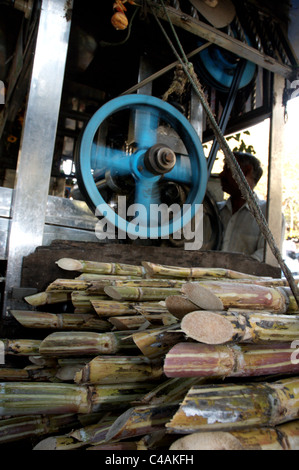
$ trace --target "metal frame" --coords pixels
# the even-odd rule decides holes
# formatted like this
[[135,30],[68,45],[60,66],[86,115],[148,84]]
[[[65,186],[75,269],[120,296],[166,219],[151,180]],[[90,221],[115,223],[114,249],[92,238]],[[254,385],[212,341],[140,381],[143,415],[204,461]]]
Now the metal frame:
[[[17,170],[16,181],[12,205],[12,217],[8,245],[8,259],[4,300],[4,315],[6,315],[6,309],[13,287],[20,285],[22,261],[23,257],[33,252],[35,248],[43,243],[43,236],[53,155],[57,126],[66,60],[71,22],[67,15],[64,0],[42,0],[41,10],[30,87]],[[72,2],[69,2],[68,7],[72,8]]]
[[[55,0],[42,0],[40,19],[24,127],[17,171],[17,180],[13,195],[11,219],[5,216],[10,226],[10,231],[7,246],[7,257],[8,261],[4,302],[4,315],[9,304],[13,287],[20,285],[22,263],[23,257],[33,252],[36,247],[45,243],[45,229],[48,198],[48,192],[64,74],[71,22],[65,9],[67,4],[71,10],[73,1]],[[251,47],[202,22],[171,7],[166,7],[173,24],[209,41],[204,47],[212,43],[224,48],[247,60],[250,60],[264,69],[276,74],[275,82],[279,81],[281,88],[284,78],[293,79],[293,67],[281,63]],[[274,196],[270,194],[269,211],[269,220],[270,226],[275,223],[281,192],[277,184],[277,173],[272,171],[270,175],[269,184],[275,179],[274,190],[277,196],[275,203],[273,200]],[[282,110],[279,103],[272,111],[272,127],[269,165],[273,168],[274,162],[273,152],[279,144],[275,143],[276,113],[282,116]],[[163,11],[156,3],[152,2],[153,9],[160,18],[166,19]],[[282,151],[275,153],[276,167],[280,168]],[[196,118],[201,134],[200,123],[202,109]],[[136,0],[136,4],[142,4],[141,0]],[[176,63],[172,63],[169,68],[175,67]]]

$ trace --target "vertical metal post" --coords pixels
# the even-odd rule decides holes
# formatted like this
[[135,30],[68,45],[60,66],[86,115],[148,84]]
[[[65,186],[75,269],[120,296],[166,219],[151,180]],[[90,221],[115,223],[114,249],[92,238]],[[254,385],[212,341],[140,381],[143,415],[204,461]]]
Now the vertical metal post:
[[[283,166],[284,144],[284,137],[285,119],[283,101],[283,93],[285,85],[285,79],[281,76],[275,73],[274,77],[272,114],[270,124],[269,162],[268,169],[268,179],[267,218],[269,227],[272,233],[277,246],[281,248],[282,218],[282,174]],[[265,262],[276,267],[278,263],[267,244],[265,255]]]
[[21,279],[22,258],[32,253],[37,246],[42,245],[46,209],[55,141],[62,89],[71,23],[69,15],[73,3],[62,0],[42,0],[41,9],[37,39],[25,119],[17,168],[16,184],[14,190],[12,208],[12,220],[8,243],[8,260],[4,301],[4,315],[5,315],[13,287],[19,287]]

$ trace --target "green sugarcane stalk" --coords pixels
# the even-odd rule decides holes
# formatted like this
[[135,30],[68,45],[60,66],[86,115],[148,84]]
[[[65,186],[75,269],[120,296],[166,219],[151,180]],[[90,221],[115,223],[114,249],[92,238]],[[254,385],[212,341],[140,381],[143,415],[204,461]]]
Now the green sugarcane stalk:
[[146,358],[141,356],[107,356],[103,357],[99,356],[90,361],[86,366],[76,373],[74,381],[79,384],[85,383],[104,384],[115,384],[128,383],[149,382],[156,381],[162,377],[162,363],[153,363]]
[[105,293],[113,299],[116,300],[131,300],[142,301],[159,300],[163,300],[170,295],[175,295],[180,293],[180,287],[176,288],[170,287],[146,287],[114,286],[106,286],[104,289]]
[[71,330],[87,330],[108,331],[112,328],[108,321],[102,320],[95,314],[75,314],[70,313],[64,314],[59,314],[35,311],[17,310],[10,310],[11,315],[25,328],[44,329]]
[[29,415],[5,419],[0,419],[0,444],[4,444],[49,434],[64,430],[70,430],[78,426],[82,425],[82,418],[85,417],[87,422],[94,423],[100,419],[100,413],[94,413],[87,415],[67,414],[43,416],[41,415]]
[[38,355],[39,353],[39,349],[41,342],[40,340],[22,339],[1,339],[1,341],[4,345],[4,349],[5,355],[25,356]]
[[104,333],[86,332],[75,332],[56,332],[49,335],[41,342],[39,349],[39,354],[46,356],[62,357],[63,356],[84,356],[104,354],[114,354],[122,350],[135,349],[133,343],[122,341],[122,335],[118,335],[113,332]]
[[36,307],[49,304],[54,304],[58,303],[67,302],[71,300],[71,293],[69,292],[57,291],[49,292],[43,291],[45,292],[39,292],[39,293],[24,297],[24,300],[29,304],[35,307]]
[[186,335],[191,338],[202,343],[211,344],[223,344],[232,342],[237,343],[273,343],[292,342],[299,338],[299,315],[291,315],[275,314],[270,312],[266,312],[238,310],[230,309],[231,310],[218,312],[206,311],[194,311],[189,313],[184,316],[181,322],[181,328]]
[[210,277],[215,278],[242,279],[262,279],[257,276],[252,275],[228,269],[222,268],[213,268],[195,267],[189,268],[187,267],[169,266],[147,262],[142,262],[142,265],[147,273],[152,276],[157,275],[162,276],[168,278],[176,277],[185,279],[196,278],[206,278]]
[[133,402],[149,390],[149,385],[145,384],[119,384],[116,386],[105,385],[81,386],[71,384],[59,383],[37,382],[32,383],[20,382],[0,382],[0,416],[17,416],[30,414],[47,415],[71,413],[81,413],[85,414],[107,410]]
[[212,431],[233,431],[241,429],[257,427],[271,427],[290,421],[297,420],[299,416],[299,378],[290,378],[279,381],[239,384],[226,384],[194,386],[190,389],[177,412],[166,425],[167,429],[171,432],[188,434],[189,433]]
[[134,275],[143,276],[145,272],[143,266],[138,266],[119,263],[108,263],[92,261],[84,260],[79,260],[68,258],[63,258],[55,262],[60,268],[71,271],[77,271],[87,273],[105,274],[122,275],[124,276],[129,275]]
[[274,427],[253,428],[245,430],[227,431],[199,432],[187,435],[177,440],[171,444],[169,450],[173,451],[206,450],[266,450],[270,451],[277,450],[298,450],[299,444],[299,421],[294,421]]

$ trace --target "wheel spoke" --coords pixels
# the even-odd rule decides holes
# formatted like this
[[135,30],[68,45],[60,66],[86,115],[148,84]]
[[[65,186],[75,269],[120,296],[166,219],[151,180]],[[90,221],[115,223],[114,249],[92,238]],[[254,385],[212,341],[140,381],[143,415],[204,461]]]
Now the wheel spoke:
[[176,163],[173,169],[164,175],[164,179],[167,180],[172,181],[183,184],[191,184],[192,182],[192,171],[190,158],[186,156],[180,155],[176,155]]
[[145,107],[140,107],[135,111],[134,122],[134,131],[135,141],[139,149],[140,148],[147,148],[157,143],[157,131],[159,124],[159,120],[160,116],[158,110],[152,109],[150,110]]
[[124,151],[108,147],[100,146],[93,144],[92,151],[92,167],[97,177],[103,177],[107,170],[113,171],[114,175],[118,175],[123,176],[131,174],[130,156],[125,153]]

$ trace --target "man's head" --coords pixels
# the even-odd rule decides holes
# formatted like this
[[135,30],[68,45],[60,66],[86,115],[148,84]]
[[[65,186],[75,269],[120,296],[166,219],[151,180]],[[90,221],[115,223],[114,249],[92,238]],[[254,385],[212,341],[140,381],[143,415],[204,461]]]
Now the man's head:
[[[263,171],[259,160],[254,156],[252,154],[240,152],[234,152],[234,155],[238,162],[251,189],[253,189],[261,178]],[[224,164],[223,170],[220,174],[221,183],[223,191],[233,196],[240,196],[241,193],[238,185],[233,177],[229,168],[226,162]]]

